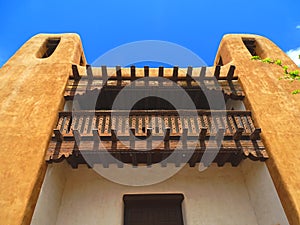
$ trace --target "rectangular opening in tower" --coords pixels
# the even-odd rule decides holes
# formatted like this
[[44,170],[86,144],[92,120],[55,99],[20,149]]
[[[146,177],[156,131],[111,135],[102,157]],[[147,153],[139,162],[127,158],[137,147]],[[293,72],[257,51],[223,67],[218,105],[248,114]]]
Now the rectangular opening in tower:
[[242,38],[244,44],[252,56],[256,56],[257,55],[256,50],[256,40],[253,38]]
[[47,40],[45,44],[45,49],[43,54],[41,58],[47,58],[52,55],[55,50],[60,42],[60,38],[51,38],[47,39]]

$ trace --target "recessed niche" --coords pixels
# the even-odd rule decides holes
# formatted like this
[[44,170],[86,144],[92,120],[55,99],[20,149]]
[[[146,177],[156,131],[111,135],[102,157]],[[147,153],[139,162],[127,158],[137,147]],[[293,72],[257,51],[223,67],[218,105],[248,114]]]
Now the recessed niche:
[[59,44],[61,39],[59,38],[48,38],[44,43],[37,54],[37,57],[40,58],[47,58],[51,56],[54,52]]
[[242,38],[242,40],[244,44],[252,56],[257,56],[256,49],[256,40],[253,38]]

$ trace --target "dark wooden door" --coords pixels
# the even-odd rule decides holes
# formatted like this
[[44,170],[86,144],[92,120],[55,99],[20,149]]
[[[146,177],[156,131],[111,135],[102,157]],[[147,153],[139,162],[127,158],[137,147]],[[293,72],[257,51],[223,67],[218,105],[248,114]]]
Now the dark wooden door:
[[181,204],[184,198],[182,194],[149,194],[145,195],[124,195],[124,225],[183,225],[182,210]]

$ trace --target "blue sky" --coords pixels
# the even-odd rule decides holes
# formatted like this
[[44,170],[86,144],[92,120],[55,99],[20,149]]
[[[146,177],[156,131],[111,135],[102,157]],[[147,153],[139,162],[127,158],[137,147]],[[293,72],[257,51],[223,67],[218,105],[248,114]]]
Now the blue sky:
[[79,1],[75,0],[71,1],[56,0],[48,1],[39,0],[19,1],[8,1],[0,0],[0,9],[1,33],[0,38],[0,66],[25,42],[36,33],[52,33],[75,32],[81,36],[87,60],[90,64],[99,56],[111,49],[125,43],[143,40],[160,40],[173,42],[189,49],[201,57],[208,65],[212,65],[220,41],[223,35],[229,33],[254,33],[268,37],[286,52],[291,51],[291,55],[299,56],[300,52],[300,0],[272,1],[263,1],[259,0],[245,1],[236,0],[194,1],[159,0],[145,1],[141,0],[137,1]]

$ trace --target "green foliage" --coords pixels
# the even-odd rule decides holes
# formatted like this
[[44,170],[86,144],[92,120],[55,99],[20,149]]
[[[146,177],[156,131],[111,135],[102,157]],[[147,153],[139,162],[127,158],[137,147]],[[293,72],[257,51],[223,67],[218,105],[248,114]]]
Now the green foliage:
[[[290,80],[291,82],[296,81],[294,80],[300,81],[300,70],[288,71],[288,66],[284,65],[282,65],[282,61],[278,59],[276,60],[275,61],[270,58],[261,59],[259,56],[253,56],[252,55],[251,60],[257,60],[262,62],[271,64],[275,64],[281,67],[284,71],[284,76],[279,78],[280,80],[283,79]],[[291,93],[294,94],[299,94],[300,92],[300,88],[299,90],[295,90]],[[299,54],[299,58],[300,60],[300,56]]]
[[282,66],[282,61],[278,59],[275,61],[276,66],[277,65]]
[[253,56],[252,55],[251,60],[260,60],[262,59],[258,56]]
[[273,60],[269,58],[264,58],[266,59],[261,60],[262,62],[267,63],[273,63],[274,61]]

